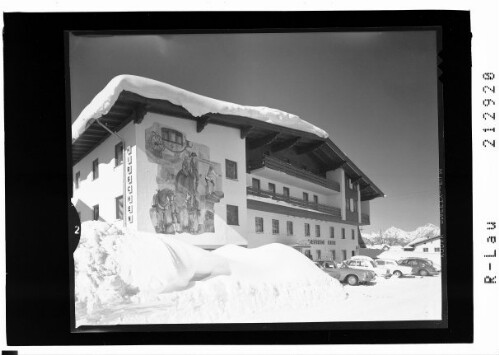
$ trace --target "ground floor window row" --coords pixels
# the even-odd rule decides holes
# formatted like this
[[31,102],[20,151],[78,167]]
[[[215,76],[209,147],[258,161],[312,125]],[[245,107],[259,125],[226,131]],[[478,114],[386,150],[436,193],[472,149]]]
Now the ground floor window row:
[[338,262],[344,261],[358,254],[354,250],[345,250],[347,249],[337,250],[333,249],[329,250],[322,250],[318,249],[313,251],[309,249],[304,251],[306,256],[313,260],[320,260],[324,259],[331,260]]
[[[255,233],[264,233],[264,217],[255,217]],[[276,219],[272,219],[272,234],[276,235],[280,233],[280,220]],[[286,221],[286,233],[289,237],[294,235],[294,221]],[[307,237],[311,236],[311,227],[310,223],[304,223],[304,235]],[[315,225],[315,237],[321,238],[321,225]],[[335,227],[330,225],[329,230],[329,238],[335,238]],[[346,230],[343,226],[341,229],[341,239],[346,239]],[[354,240],[356,239],[356,233],[355,229],[351,229],[351,239]]]

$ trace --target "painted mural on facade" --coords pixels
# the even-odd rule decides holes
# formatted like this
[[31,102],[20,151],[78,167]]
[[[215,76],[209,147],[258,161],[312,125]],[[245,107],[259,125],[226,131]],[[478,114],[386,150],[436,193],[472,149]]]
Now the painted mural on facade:
[[146,151],[149,160],[157,164],[157,191],[152,197],[152,205],[150,211],[151,220],[157,233],[173,234],[180,233],[200,234],[207,232],[215,232],[214,223],[214,206],[224,195],[222,187],[222,178],[220,164],[210,160],[210,151],[207,146],[189,141],[183,133],[171,127],[163,126],[156,123],[145,131]]

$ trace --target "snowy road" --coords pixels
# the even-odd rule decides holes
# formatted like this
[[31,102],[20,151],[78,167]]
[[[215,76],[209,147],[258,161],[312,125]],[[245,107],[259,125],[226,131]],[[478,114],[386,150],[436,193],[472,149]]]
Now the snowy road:
[[256,318],[254,322],[305,322],[370,321],[440,320],[442,311],[441,292],[441,275],[433,277],[406,277],[398,279],[380,279],[375,285],[344,286],[349,296],[343,303],[331,302],[330,306],[322,305],[303,309],[290,313],[286,312],[262,315]]

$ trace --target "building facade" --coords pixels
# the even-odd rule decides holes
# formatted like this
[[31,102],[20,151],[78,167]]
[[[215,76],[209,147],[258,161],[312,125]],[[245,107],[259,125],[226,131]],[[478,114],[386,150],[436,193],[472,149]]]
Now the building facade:
[[[130,85],[130,79],[122,75],[119,83],[123,88],[113,100],[100,93],[73,124],[73,200],[82,221],[93,220],[113,221],[122,219],[129,229],[177,236],[193,244],[210,250],[229,243],[251,247],[277,242],[289,245],[314,259],[333,259],[341,261],[359,253],[359,226],[369,224],[370,214],[369,201],[384,194],[370,180],[332,141],[306,122],[280,111],[268,109],[255,113],[255,108],[223,103],[222,109],[208,107],[209,113],[200,114],[191,107],[211,106],[214,100],[183,92],[183,101],[178,99],[178,91],[173,91],[147,90],[147,85],[158,85],[140,77],[140,89]],[[100,100],[114,101],[105,112],[97,111]],[[272,122],[274,115],[285,118]]]
[[441,236],[434,236],[429,238],[421,238],[410,243],[404,247],[404,250],[408,251],[426,253],[441,253]]

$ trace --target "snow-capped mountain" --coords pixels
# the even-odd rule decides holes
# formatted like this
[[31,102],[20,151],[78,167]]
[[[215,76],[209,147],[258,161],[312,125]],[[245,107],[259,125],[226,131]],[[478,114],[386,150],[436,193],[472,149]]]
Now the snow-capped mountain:
[[400,245],[404,246],[418,239],[427,238],[440,235],[440,228],[430,223],[428,223],[423,226],[417,228],[416,230],[408,232],[392,226],[380,234],[379,232],[369,233],[362,233],[362,237],[366,245],[367,246],[388,244],[389,246]]

